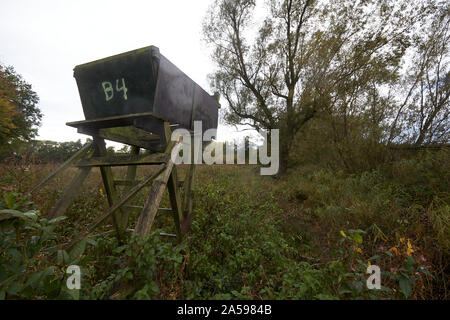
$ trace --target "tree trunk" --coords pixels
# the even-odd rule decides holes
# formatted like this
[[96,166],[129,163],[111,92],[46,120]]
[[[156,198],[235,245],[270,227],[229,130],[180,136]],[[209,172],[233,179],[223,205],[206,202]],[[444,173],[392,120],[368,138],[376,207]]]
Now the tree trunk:
[[279,170],[277,176],[279,177],[283,176],[286,172],[288,167],[289,153],[289,142],[284,139],[283,138],[280,142],[279,165]]

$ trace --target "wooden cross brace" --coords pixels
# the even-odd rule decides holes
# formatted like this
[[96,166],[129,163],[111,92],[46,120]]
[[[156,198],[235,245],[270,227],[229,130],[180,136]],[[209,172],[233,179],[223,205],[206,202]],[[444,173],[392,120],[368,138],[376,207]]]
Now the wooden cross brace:
[[[48,215],[49,219],[55,218],[64,214],[73,199],[79,192],[92,167],[99,167],[108,201],[109,208],[89,225],[88,228],[64,247],[68,249],[83,238],[87,237],[100,225],[111,217],[119,241],[123,239],[123,234],[127,229],[129,221],[129,209],[126,203],[143,188],[151,183],[147,198],[135,226],[133,232],[142,236],[149,234],[157,212],[162,210],[159,206],[166,188],[168,189],[174,223],[177,238],[180,242],[183,234],[188,231],[192,209],[192,188],[195,165],[190,165],[183,184],[179,182],[176,168],[171,158],[172,152],[178,153],[181,147],[181,138],[178,142],[170,141],[171,130],[169,122],[164,122],[164,139],[166,143],[165,152],[140,155],[140,147],[132,146],[130,155],[112,156],[107,155],[104,139],[93,135],[93,142],[86,145],[30,191],[34,192],[70,166],[78,166],[78,172],[63,192],[62,196]],[[136,172],[139,165],[153,166],[151,174],[140,181],[136,181]],[[114,180],[112,166],[128,166],[125,180]],[[124,186],[121,195],[117,186]]]

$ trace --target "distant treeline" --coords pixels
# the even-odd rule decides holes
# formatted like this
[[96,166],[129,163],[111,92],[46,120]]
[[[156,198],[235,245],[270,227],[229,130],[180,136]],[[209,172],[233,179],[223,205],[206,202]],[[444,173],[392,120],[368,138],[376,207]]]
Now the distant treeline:
[[[20,149],[12,153],[4,152],[0,153],[0,160],[4,161],[13,160],[19,160],[26,159],[31,162],[37,163],[41,163],[62,162],[68,159],[90,141],[90,138],[83,144],[79,138],[77,141],[59,142],[48,140],[33,140],[26,144],[23,144]],[[111,146],[107,148],[108,153],[112,153],[115,152],[114,147]]]
[[[59,142],[48,140],[33,140],[28,143],[23,145],[20,149],[13,153],[0,153],[0,161],[7,161],[7,162],[24,160],[34,163],[55,163],[64,162],[79,150],[87,143],[91,141],[90,139],[83,143],[78,139],[77,141]],[[384,148],[387,153],[389,149],[391,154],[399,156],[410,156],[421,150],[431,150],[450,149],[450,144],[437,144],[426,146],[416,146],[412,144],[407,144],[403,143],[390,146],[389,148]],[[299,161],[303,164],[310,163],[321,164],[326,166],[330,166],[344,167],[338,164],[338,158],[334,158],[333,164],[329,162],[323,163],[318,159],[325,156],[326,152],[321,151],[321,156],[315,155],[313,151],[314,147],[302,140],[303,149],[312,149],[305,152],[307,150],[297,150],[293,156],[294,159],[299,158],[309,158],[312,156],[315,160],[309,159],[306,161]],[[107,147],[107,153],[111,155],[116,152],[123,153],[129,152],[129,146],[124,145],[119,151],[112,146]],[[223,154],[225,159],[227,145],[231,145],[234,150],[235,155],[240,148],[232,142],[217,142],[223,145]],[[244,147],[246,160],[248,160],[249,148],[255,148],[255,146],[246,139]],[[333,153],[331,147],[327,151]],[[311,143],[316,146],[318,144]]]
[[82,148],[83,144],[81,140],[65,142],[59,142],[47,140],[40,141],[36,140],[30,143],[30,147],[27,152],[32,154],[33,158],[41,162],[61,162],[66,160],[77,151]]

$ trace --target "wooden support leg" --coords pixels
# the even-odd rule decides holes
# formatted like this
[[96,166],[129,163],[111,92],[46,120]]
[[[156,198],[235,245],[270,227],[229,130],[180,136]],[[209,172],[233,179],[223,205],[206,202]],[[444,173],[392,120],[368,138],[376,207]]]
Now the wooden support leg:
[[88,236],[93,230],[104,222],[108,218],[113,214],[133,196],[138,192],[145,186],[155,179],[164,170],[164,166],[160,165],[155,172],[150,175],[128,191],[125,195],[103,214],[95,219],[90,225],[85,232],[77,236],[71,243],[66,246],[67,249],[72,247],[76,243],[80,240]]
[[192,163],[189,168],[188,172],[186,176],[184,187],[183,211],[183,218],[186,218],[190,216],[192,209],[192,191],[194,179],[195,168],[195,164]]
[[[100,169],[102,178],[107,196],[108,202],[111,208],[119,199],[115,188],[113,175],[111,167],[101,166]],[[94,137],[94,141],[96,152],[98,156],[106,156],[107,152],[105,142],[103,139]],[[121,236],[120,221],[120,217],[123,213],[121,209],[119,215],[116,211],[112,216],[112,221],[115,228],[117,232],[117,236],[120,242]]]
[[88,143],[83,147],[66,161],[47,177],[43,180],[30,191],[30,193],[32,193],[40,188],[55,177],[66,169],[74,162],[92,150],[92,143]]
[[[128,166],[126,177],[126,181],[135,181],[136,177],[137,170],[137,166],[135,165],[130,165],[132,166]],[[119,226],[121,231],[125,231],[127,227],[128,224],[129,212],[128,210],[123,210],[123,213],[120,220],[120,226]],[[133,155],[139,155],[140,149],[139,147],[133,146],[132,145],[130,154]],[[131,189],[135,184],[133,183],[123,189],[123,193],[125,193]]]
[[52,219],[63,215],[66,210],[75,196],[79,191],[84,181],[90,172],[91,168],[81,168],[76,176],[64,191],[61,197],[58,201],[56,205],[47,217],[48,219]]
[[[135,227],[134,232],[141,236],[145,236],[149,233],[155,217],[165,189],[174,166],[173,160],[169,158],[165,169],[154,181],[149,192],[149,196],[139,217]],[[181,136],[180,139],[177,143],[171,142],[168,143],[165,153],[170,155],[172,151],[176,153],[181,149]],[[165,127],[166,141],[170,141],[170,124],[166,121],[164,124]]]
[[[172,212],[174,220],[177,237],[179,242],[181,242],[182,238],[181,224],[182,214],[182,203],[181,196],[179,191],[179,187],[177,171],[174,165],[168,180],[168,190],[172,208]],[[167,147],[166,152],[171,154],[172,150],[169,145],[171,138],[172,131],[169,122],[164,122],[164,132],[165,140]]]
[[149,192],[149,196],[145,203],[144,208],[140,214],[134,230],[134,233],[138,234],[143,237],[149,233],[155,217],[165,189],[168,180],[174,164],[170,161],[171,165],[168,164],[163,172],[156,178],[151,187]]
[[185,177],[184,185],[183,206],[183,212],[182,229],[183,235],[189,231],[191,222],[191,218],[193,199],[192,188],[193,188],[195,168],[194,159],[194,146],[191,141],[191,163],[189,167],[188,171]]
[[180,225],[180,221],[182,214],[182,204],[180,195],[179,191],[177,175],[176,171],[176,167],[173,168],[168,180],[168,190],[171,204],[172,208],[172,212],[174,220],[176,232],[179,241],[181,242],[182,234]]

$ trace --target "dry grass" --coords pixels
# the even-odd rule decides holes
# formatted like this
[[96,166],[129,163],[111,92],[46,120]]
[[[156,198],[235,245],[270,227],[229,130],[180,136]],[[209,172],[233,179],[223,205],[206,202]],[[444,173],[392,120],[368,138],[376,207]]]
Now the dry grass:
[[[391,171],[383,169],[358,175],[349,175],[339,172],[332,172],[312,167],[303,167],[291,171],[281,179],[259,175],[259,166],[231,165],[197,165],[194,187],[195,191],[194,218],[206,210],[212,210],[206,192],[221,191],[220,195],[231,207],[218,208],[229,213],[231,219],[243,213],[239,210],[273,212],[272,216],[261,216],[261,220],[254,223],[272,223],[276,221],[280,234],[297,251],[296,255],[306,260],[327,263],[348,257],[339,257],[341,230],[361,229],[365,231],[364,242],[360,246],[360,259],[367,260],[380,252],[380,246],[397,254],[389,261],[383,261],[382,269],[399,270],[407,256],[411,256],[434,274],[435,280],[426,279],[416,285],[414,299],[447,299],[449,283],[449,199],[448,181],[436,181],[435,177],[448,178],[448,167],[432,167],[444,161],[445,155],[440,159],[428,159],[396,164]],[[99,170],[94,168],[67,212],[69,218],[67,224],[59,230],[61,239],[67,240],[85,228],[87,224],[107,208]],[[56,164],[42,164],[36,165],[3,163],[0,167],[0,196],[13,191],[23,195],[56,168]],[[31,196],[34,205],[44,216],[51,210],[64,188],[77,171],[72,167]],[[155,222],[155,228],[162,228],[169,232],[174,232],[169,215],[159,215]],[[143,205],[148,189],[143,189],[130,204]],[[115,177],[125,178],[126,168],[113,168]],[[177,168],[182,180],[185,174],[187,167],[182,165]],[[147,175],[149,169],[138,169],[138,178]],[[166,194],[160,207],[171,207]],[[112,226],[108,223],[97,231],[109,230]],[[138,211],[131,215],[131,222],[136,220]],[[411,243],[412,254],[408,250],[406,243]],[[426,172],[426,179],[422,175]]]

